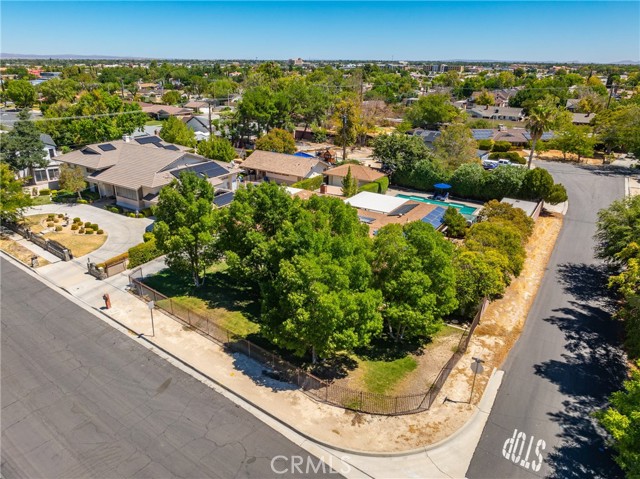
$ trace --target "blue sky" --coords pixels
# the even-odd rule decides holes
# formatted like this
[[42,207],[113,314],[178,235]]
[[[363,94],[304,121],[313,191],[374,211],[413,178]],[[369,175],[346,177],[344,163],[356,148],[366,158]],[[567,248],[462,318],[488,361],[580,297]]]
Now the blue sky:
[[42,2],[1,0],[1,48],[2,53],[112,55],[162,58],[239,59],[285,59],[299,57],[307,59],[440,60],[450,59],[609,62],[640,59],[640,1],[615,2],[471,1],[437,2],[206,2],[148,1],[126,2]]

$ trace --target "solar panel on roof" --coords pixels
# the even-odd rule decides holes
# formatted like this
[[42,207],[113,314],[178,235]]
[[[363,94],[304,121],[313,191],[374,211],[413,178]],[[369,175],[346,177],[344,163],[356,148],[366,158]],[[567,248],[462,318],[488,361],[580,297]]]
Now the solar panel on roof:
[[420,221],[431,224],[436,230],[442,225],[443,221],[443,217],[446,211],[445,207],[437,207]]
[[165,145],[164,148],[165,149],[173,151],[179,151],[179,148],[177,146],[173,145]]
[[135,138],[135,141],[142,145],[152,143],[158,146],[157,144],[161,142],[161,139],[155,136],[147,136],[149,137],[145,137]]
[[105,152],[110,151],[116,150],[116,147],[109,143],[105,144],[98,145],[98,148]]
[[413,209],[417,206],[419,205],[416,204],[404,204],[389,213],[388,216],[399,216],[407,213]]
[[220,195],[214,197],[214,201],[213,201],[216,206],[221,207],[225,206],[229,204],[233,201],[234,196],[234,192],[227,192]]
[[493,130],[489,129],[473,129],[472,132],[474,139],[479,140],[485,139],[489,139],[493,138],[494,132]]
[[212,178],[222,176],[228,173],[228,170],[214,162],[211,161],[198,164],[185,168],[177,170],[172,171],[171,173],[174,177],[178,178],[180,174],[184,171],[192,171],[197,175],[204,178]]
[[364,223],[369,224],[373,223],[375,220],[375,219],[370,217],[362,216],[359,215],[358,217],[360,221]]

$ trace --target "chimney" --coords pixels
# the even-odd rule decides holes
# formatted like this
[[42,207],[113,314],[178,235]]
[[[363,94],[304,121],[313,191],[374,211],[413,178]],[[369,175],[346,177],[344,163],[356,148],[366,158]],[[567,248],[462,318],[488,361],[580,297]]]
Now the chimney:
[[327,192],[327,184],[323,183],[322,183],[320,187],[320,193],[322,194],[326,194]]
[[501,131],[506,131],[506,128],[504,124],[499,124],[498,126],[498,130]]
[[123,135],[122,138],[125,143],[127,143],[131,142],[131,138],[132,139],[130,135]]

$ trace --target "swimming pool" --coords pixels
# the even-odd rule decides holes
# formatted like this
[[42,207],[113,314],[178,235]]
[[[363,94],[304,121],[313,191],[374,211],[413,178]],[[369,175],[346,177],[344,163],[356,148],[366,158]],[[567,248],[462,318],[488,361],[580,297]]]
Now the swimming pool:
[[461,214],[466,215],[473,215],[478,208],[456,203],[439,201],[416,196],[398,194],[395,196],[419,202],[421,202],[436,205],[445,207],[449,207],[449,206],[457,208]]

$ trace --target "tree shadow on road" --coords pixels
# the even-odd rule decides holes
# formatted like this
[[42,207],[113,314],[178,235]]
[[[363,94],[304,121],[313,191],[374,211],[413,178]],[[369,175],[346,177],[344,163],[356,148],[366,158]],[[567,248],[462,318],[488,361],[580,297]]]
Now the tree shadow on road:
[[613,310],[614,303],[607,285],[609,276],[611,272],[609,267],[605,264],[565,263],[558,266],[557,277],[565,292],[573,296],[577,301],[581,302],[601,305],[608,310]]
[[547,477],[567,479],[597,478],[610,479],[622,477],[622,473],[612,459],[610,451],[605,448],[603,433],[592,416],[594,412],[605,406],[609,395],[620,388],[625,376],[625,356],[620,347],[622,336],[622,325],[611,318],[608,309],[579,302],[571,302],[569,307],[554,310],[555,315],[544,320],[559,327],[564,334],[568,353],[563,354],[561,360],[554,359],[535,365],[536,374],[557,385],[560,392],[567,397],[560,411],[549,413],[550,418],[562,428],[560,435],[561,445],[549,453],[546,460],[553,472]]

